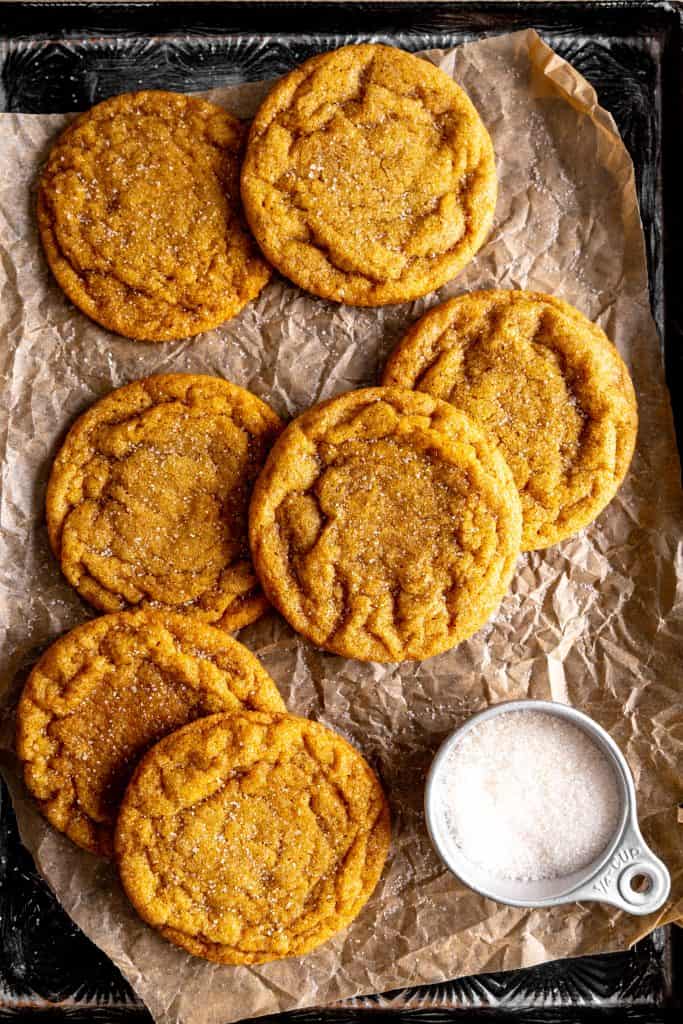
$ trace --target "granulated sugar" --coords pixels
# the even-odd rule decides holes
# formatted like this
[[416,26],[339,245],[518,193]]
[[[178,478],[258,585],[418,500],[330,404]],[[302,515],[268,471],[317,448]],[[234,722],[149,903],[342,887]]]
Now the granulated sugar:
[[614,834],[619,821],[620,801],[615,773],[606,756],[582,730],[555,715],[534,711],[512,711],[495,716],[472,728],[452,750],[446,762],[444,793],[448,829],[464,856],[494,877],[529,881],[563,877],[589,864],[605,847]]

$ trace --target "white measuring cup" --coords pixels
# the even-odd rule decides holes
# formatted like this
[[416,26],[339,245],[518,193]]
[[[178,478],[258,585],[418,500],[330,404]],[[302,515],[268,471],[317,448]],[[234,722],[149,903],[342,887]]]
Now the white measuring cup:
[[[437,752],[427,777],[425,796],[426,823],[433,846],[447,867],[468,887],[498,902],[519,907],[544,907],[582,901],[596,901],[611,904],[631,914],[644,915],[654,912],[664,904],[670,892],[670,875],[665,865],[648,847],[642,837],[637,820],[636,796],[632,773],[623,754],[607,732],[586,714],[566,705],[550,701],[520,700],[497,704],[473,716],[461,727],[448,736]],[[620,818],[613,837],[601,853],[589,864],[566,876],[535,881],[523,881],[492,876],[463,855],[446,823],[446,785],[450,775],[447,765],[449,754],[471,729],[494,716],[514,711],[540,712],[561,718],[582,730],[604,754],[613,767],[620,797]],[[634,889],[633,880],[643,883]]]

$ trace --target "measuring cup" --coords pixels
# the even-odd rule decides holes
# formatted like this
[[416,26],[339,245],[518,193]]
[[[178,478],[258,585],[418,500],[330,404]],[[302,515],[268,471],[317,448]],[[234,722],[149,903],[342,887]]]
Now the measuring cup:
[[[631,914],[644,915],[654,912],[664,904],[670,892],[670,877],[666,866],[648,847],[642,837],[637,820],[636,797],[632,773],[623,754],[607,732],[586,714],[566,705],[550,701],[522,700],[497,704],[474,716],[447,738],[438,750],[427,776],[425,795],[425,812],[428,831],[434,848],[450,871],[470,888],[501,903],[519,907],[546,907],[581,901],[596,901],[611,904]],[[583,868],[563,877],[531,881],[508,879],[493,876],[463,856],[446,824],[446,788],[448,755],[470,730],[487,719],[513,711],[540,712],[564,719],[583,731],[604,754],[613,767],[620,797],[620,818],[612,839],[600,854]],[[632,886],[635,879],[643,882],[637,889]]]

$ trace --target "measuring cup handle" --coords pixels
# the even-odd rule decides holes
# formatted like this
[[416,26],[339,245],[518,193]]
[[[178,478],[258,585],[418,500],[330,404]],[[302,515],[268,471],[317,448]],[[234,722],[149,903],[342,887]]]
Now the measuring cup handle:
[[[633,915],[647,915],[659,909],[664,903],[669,895],[671,884],[669,872],[661,860],[649,849],[636,826],[631,822],[627,826],[616,849],[608,861],[591,881],[579,887],[572,895],[572,900],[581,901],[591,900],[609,903]],[[648,886],[641,891],[634,889],[631,883],[636,876],[642,876]]]

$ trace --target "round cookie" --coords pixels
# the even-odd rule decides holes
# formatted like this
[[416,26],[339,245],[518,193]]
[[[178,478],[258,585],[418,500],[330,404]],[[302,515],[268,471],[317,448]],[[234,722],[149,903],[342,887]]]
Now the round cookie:
[[592,521],[614,496],[630,465],[637,433],[637,407],[633,385],[624,362],[602,330],[566,302],[541,293],[502,290],[466,293],[433,309],[410,329],[389,359],[382,379],[385,385],[412,388],[450,402],[468,414],[494,437],[511,469],[521,496],[524,522],[522,550],[542,549],[567,537]]
[[191,617],[148,610],[103,616],[79,626],[50,646],[35,666],[25,686],[17,713],[17,751],[23,763],[25,781],[49,821],[87,851],[106,856],[112,855],[114,826],[121,798],[139,757],[162,736],[198,717],[221,712],[248,709],[282,713],[286,709],[274,683],[249,650],[222,631]]
[[493,221],[497,187],[494,155],[490,137],[470,99],[447,74],[428,62],[394,47],[365,44],[345,47],[308,60],[277,83],[259,109],[250,130],[241,179],[242,197],[250,226],[267,259],[296,284],[321,297],[362,307],[407,301],[426,294],[453,278],[482,246]]
[[250,539],[254,564],[267,596],[294,628],[318,645],[343,656],[380,662],[423,659],[446,650],[473,634],[491,615],[507,589],[520,548],[521,506],[512,476],[497,448],[465,414],[427,395],[396,388],[376,388],[351,392],[311,409],[288,426],[274,446],[255,485],[250,510]]
[[209,376],[175,374],[150,377],[111,392],[74,423],[53,465],[47,492],[47,524],[51,545],[69,582],[95,607],[108,612],[150,604],[195,613],[229,631],[254,621],[268,607],[251,565],[247,535],[247,512],[250,489],[282,424],[274,412],[255,395],[227,381]]
[[39,231],[52,273],[71,301],[90,317],[110,330],[137,340],[162,341],[190,336],[217,326],[237,314],[263,287],[271,274],[243,223],[239,194],[239,171],[246,128],[223,109],[197,98],[171,92],[145,91],[111,97],[75,119],[56,141],[39,180],[37,212]]
[[340,736],[320,724],[294,716],[251,713],[209,716],[169,735],[145,755],[126,791],[116,827],[115,852],[124,889],[139,914],[168,940],[195,955],[224,964],[256,964],[307,953],[347,926],[360,912],[379,880],[391,841],[388,807],[378,780],[360,754]]

